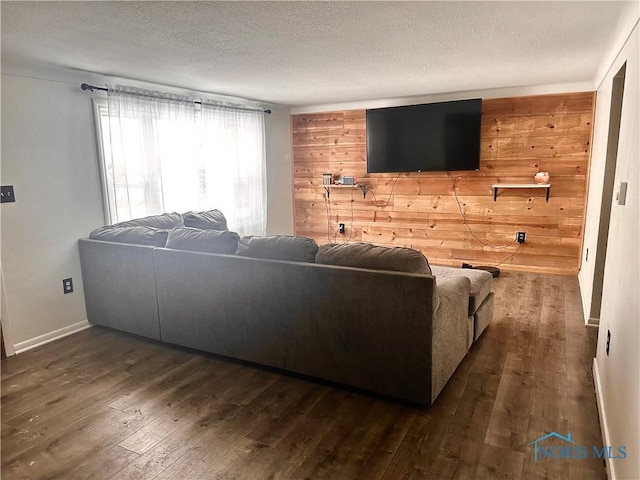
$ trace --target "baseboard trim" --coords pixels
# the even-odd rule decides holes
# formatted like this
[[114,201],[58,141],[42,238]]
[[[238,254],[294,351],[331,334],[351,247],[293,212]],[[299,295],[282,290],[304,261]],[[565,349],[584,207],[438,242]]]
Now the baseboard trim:
[[[593,373],[597,403],[597,407],[600,421],[601,431],[603,439],[603,445],[611,445],[605,409],[603,403],[603,398],[599,373],[596,358],[593,358]],[[605,462],[607,475],[608,480],[614,480],[616,479],[614,467],[610,459],[606,458]]]
[[599,327],[599,319],[593,318],[589,318],[586,323],[586,326],[593,327]]
[[40,346],[54,341],[86,329],[93,325],[86,320],[59,329],[16,344],[14,346],[15,354],[19,354]]

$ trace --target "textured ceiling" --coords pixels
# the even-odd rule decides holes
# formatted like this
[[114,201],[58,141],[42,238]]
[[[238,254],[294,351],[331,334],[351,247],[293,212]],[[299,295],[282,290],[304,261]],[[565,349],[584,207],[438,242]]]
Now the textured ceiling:
[[639,2],[206,2],[1,2],[3,58],[20,58],[58,66],[289,105],[305,105],[505,87],[539,85],[592,80],[626,18],[637,13]]

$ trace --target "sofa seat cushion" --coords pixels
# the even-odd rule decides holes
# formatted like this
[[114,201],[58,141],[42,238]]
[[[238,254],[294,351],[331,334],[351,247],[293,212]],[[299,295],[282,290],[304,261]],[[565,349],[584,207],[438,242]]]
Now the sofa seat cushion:
[[340,244],[328,243],[320,246],[316,258],[316,263],[380,270],[384,270],[431,275],[432,271],[426,258],[421,252],[410,248],[400,247],[386,247],[365,243],[352,243]]
[[126,227],[110,226],[106,226],[95,230],[90,233],[89,238],[91,239],[117,243],[123,243],[164,247],[167,241],[168,231],[166,230],[144,226],[132,226]]
[[298,236],[277,235],[275,236],[244,236],[239,240],[236,254],[240,256],[256,258],[300,262],[311,263],[315,262],[316,254],[318,250],[318,246],[314,240],[308,237]]
[[184,222],[184,227],[189,227],[222,231],[228,229],[226,219],[223,213],[215,209],[210,211],[198,212],[190,211],[182,214],[182,218]]
[[432,273],[436,278],[436,283],[439,278],[446,278],[458,276],[463,276],[468,278],[471,283],[471,287],[469,305],[469,315],[472,315],[482,304],[489,295],[491,291],[493,278],[490,272],[481,270],[456,268],[452,267],[432,266]]
[[236,232],[232,232],[227,230],[221,231],[211,229],[207,230],[187,227],[177,227],[169,231],[166,244],[166,248],[219,254],[234,254],[238,244],[239,236]]
[[166,213],[159,215],[154,215],[113,224],[112,227],[128,227],[143,226],[166,230],[184,225],[181,214],[175,213]]

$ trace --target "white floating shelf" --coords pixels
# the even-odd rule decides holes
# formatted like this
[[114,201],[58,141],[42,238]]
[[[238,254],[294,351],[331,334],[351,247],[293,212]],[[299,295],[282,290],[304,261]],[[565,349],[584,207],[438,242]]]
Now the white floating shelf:
[[328,185],[324,184],[322,185],[327,193],[327,196],[329,199],[330,195],[330,190],[335,188],[339,188],[350,189],[358,188],[362,191],[363,195],[363,198],[366,198],[366,194],[369,189],[366,185],[361,184],[349,185],[338,184],[338,185],[334,184],[330,184]]
[[548,184],[529,183],[531,184],[507,183],[497,183],[492,185],[492,187],[494,190],[494,201],[498,200],[497,199],[497,191],[499,188],[516,189],[537,189],[541,188],[546,189],[546,200],[548,203],[549,199],[550,189],[551,185],[547,183]]

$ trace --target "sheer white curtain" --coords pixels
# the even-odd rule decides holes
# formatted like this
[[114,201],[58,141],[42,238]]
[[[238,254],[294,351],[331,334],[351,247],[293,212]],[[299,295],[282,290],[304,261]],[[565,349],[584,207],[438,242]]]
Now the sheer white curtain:
[[202,142],[201,154],[203,158],[213,160],[210,167],[205,170],[205,182],[207,186],[207,196],[212,203],[220,206],[219,209],[224,212],[229,224],[234,226],[235,231],[241,233],[266,234],[266,163],[264,129],[264,113],[257,111],[245,111],[203,101],[201,107],[200,138]]
[[106,181],[111,219],[115,222],[148,215],[197,207],[197,164],[194,109],[188,98],[128,87],[108,87],[108,122],[109,144],[105,145]]
[[113,223],[138,217],[174,211],[219,209],[226,215],[230,229],[242,234],[264,234],[266,230],[266,182],[264,120],[262,111],[203,101],[202,108],[188,97],[122,86],[108,87],[108,107],[102,125],[106,194],[110,219]]

